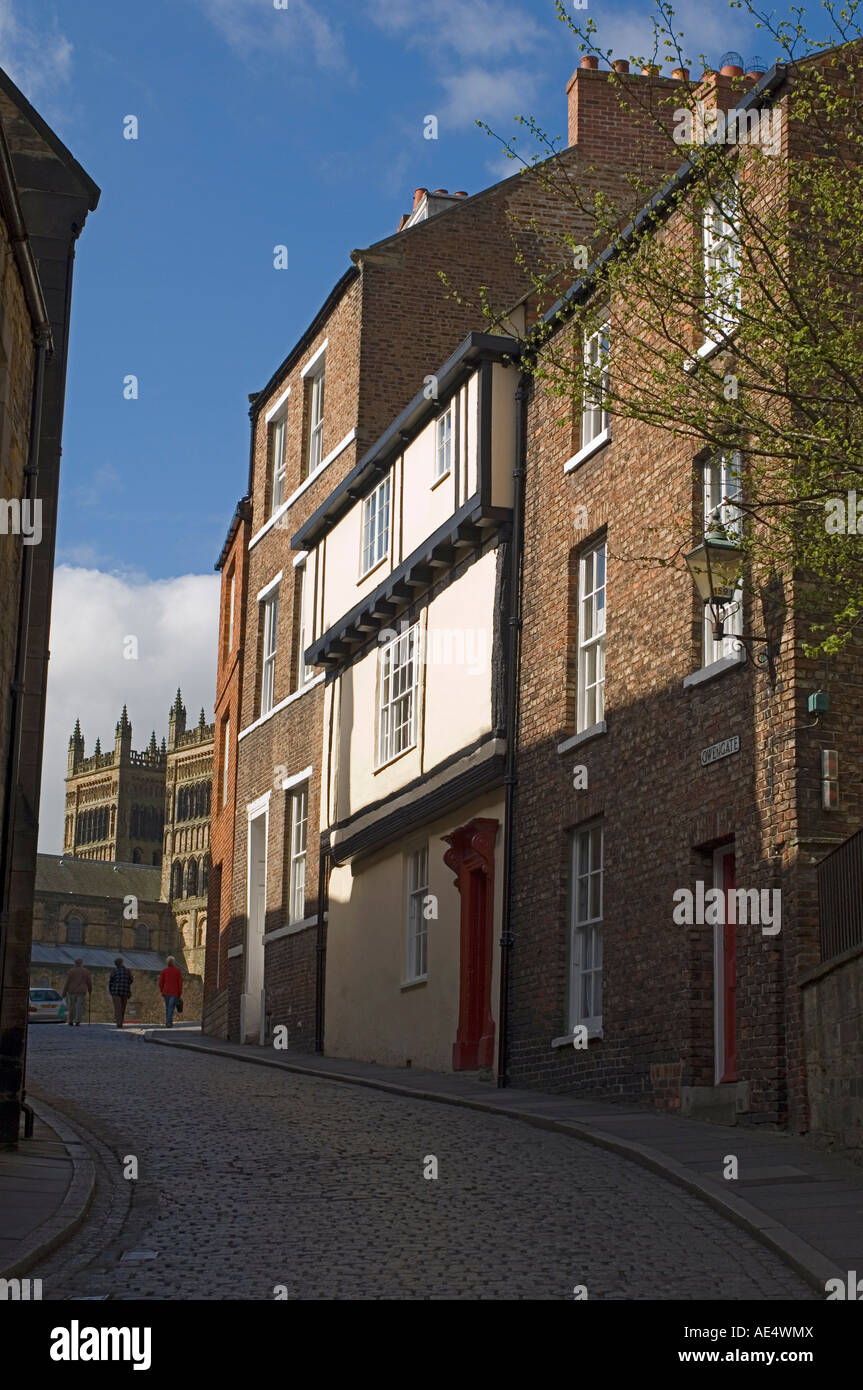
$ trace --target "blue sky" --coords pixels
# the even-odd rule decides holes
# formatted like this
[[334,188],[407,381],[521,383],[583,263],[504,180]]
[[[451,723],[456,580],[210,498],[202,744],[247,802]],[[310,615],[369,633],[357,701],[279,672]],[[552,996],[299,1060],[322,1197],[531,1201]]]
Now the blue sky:
[[[55,849],[59,832],[66,739],[79,713],[88,742],[110,739],[123,700],[129,704],[137,747],[164,730],[174,689],[182,682],[191,716],[214,702],[217,583],[212,568],[247,477],[248,393],[263,386],[349,263],[349,252],[394,231],[417,186],[476,191],[515,170],[474,122],[480,116],[508,137],[518,114],[533,114],[551,135],[566,134],[565,83],[579,57],[576,42],[556,19],[553,0],[291,0],[283,10],[271,0],[81,0],[0,0],[0,61],[103,190],[78,246],[67,398],[43,803],[43,849]],[[773,47],[737,9],[682,0],[675,7],[693,59],[703,52],[714,66],[728,48],[773,60]],[[621,56],[644,53],[650,41],[649,4],[592,0],[578,17],[595,19],[603,45]],[[131,632],[141,638],[138,664],[121,659],[122,639]],[[273,247],[288,246],[289,269],[273,269]],[[138,378],[139,399],[124,400],[123,382],[130,373]],[[439,139],[422,138],[426,115],[438,116]],[[122,138],[127,115],[139,119],[139,139]]]

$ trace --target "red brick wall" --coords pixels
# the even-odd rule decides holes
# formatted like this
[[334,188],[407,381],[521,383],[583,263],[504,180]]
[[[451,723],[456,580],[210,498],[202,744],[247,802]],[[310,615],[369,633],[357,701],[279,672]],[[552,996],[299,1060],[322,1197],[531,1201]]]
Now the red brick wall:
[[[242,680],[244,664],[243,638],[248,597],[248,541],[250,533],[250,511],[240,503],[241,514],[232,543],[223,559],[219,627],[210,836],[211,865],[208,889],[207,933],[204,982],[203,1031],[218,1036],[227,1036],[227,1017],[229,972],[228,949],[242,939],[242,925],[232,915],[233,885],[233,861],[237,807],[237,733],[242,717]],[[230,729],[227,797],[223,806],[224,743],[223,724],[227,717],[230,721]],[[231,575],[234,579],[234,638],[232,651],[227,651]]]

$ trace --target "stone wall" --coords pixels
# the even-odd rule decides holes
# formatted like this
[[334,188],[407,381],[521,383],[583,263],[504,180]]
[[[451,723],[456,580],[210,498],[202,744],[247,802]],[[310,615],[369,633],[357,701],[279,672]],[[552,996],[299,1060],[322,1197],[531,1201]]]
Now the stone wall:
[[801,983],[810,1124],[810,1132],[852,1151],[863,1163],[863,946],[858,946],[810,972]]

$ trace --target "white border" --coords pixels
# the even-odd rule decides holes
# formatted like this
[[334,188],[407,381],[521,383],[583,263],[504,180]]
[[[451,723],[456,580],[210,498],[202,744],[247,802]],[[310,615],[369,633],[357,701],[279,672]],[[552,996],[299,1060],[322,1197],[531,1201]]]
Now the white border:
[[328,338],[326,338],[322,344],[317,350],[301,371],[300,376],[304,379],[314,368],[320,359],[326,352],[328,345]]
[[313,771],[313,767],[309,766],[302,771],[283,780],[282,785],[282,790],[286,791],[307,781],[311,778]]
[[327,673],[323,672],[298,690],[294,692],[277,704],[266,714],[261,716],[252,723],[238,733],[237,738],[238,743],[249,734],[286,707],[302,696],[311,689],[324,681]]
[[606,444],[611,441],[611,429],[610,424],[588,444],[583,447],[571,458],[564,465],[564,472],[567,473],[572,471]]
[[288,386],[284,392],[279,396],[264,416],[265,425],[269,426],[273,420],[280,416],[283,406],[287,401],[291,393],[291,386]]
[[271,791],[269,790],[253,801],[247,804],[247,816],[248,820],[254,819],[264,811],[268,809],[271,795]]
[[282,581],[283,575],[283,571],[279,571],[277,575],[266,584],[263,588],[258,591],[256,598],[259,603]]

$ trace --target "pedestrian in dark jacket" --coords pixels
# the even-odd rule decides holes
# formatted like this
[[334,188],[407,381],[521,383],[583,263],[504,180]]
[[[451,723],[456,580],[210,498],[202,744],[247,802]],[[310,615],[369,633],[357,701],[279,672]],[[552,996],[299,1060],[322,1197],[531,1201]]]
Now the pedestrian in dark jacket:
[[164,999],[167,1027],[172,1027],[173,1014],[178,1001],[181,997],[183,984],[182,973],[175,963],[174,957],[169,955],[165,969],[161,971],[158,982],[160,991]]
[[122,956],[115,959],[115,968],[111,973],[108,984],[109,992],[112,996],[116,1026],[122,1029],[126,1007],[131,993],[133,978],[129,971],[124,965]]

